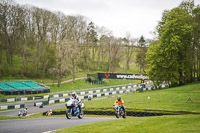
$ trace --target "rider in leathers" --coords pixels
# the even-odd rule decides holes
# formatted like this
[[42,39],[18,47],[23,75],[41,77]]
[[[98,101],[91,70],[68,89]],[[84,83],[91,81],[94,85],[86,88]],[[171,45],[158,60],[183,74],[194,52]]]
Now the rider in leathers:
[[75,105],[78,105],[80,113],[82,111],[81,108],[82,104],[81,99],[80,101],[78,94],[77,96],[76,92],[73,92],[72,95],[72,97],[75,101]]
[[125,112],[124,101],[125,100],[121,99],[120,95],[115,102],[114,104],[116,104],[120,105],[124,112]]

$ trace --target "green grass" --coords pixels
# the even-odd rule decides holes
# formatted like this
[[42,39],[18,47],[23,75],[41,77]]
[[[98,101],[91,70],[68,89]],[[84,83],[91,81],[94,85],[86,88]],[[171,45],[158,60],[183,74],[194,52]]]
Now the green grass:
[[[158,133],[162,132],[167,133],[200,132],[200,114],[190,114],[188,115],[171,115],[152,117],[128,117],[125,119],[121,119],[110,121],[101,122],[67,128],[55,131],[59,133],[61,132],[65,133],[67,132],[80,133],[78,132],[84,133],[88,132],[95,133],[99,133],[110,132],[108,133],[117,132],[129,132],[154,133]],[[127,108],[127,110],[144,111],[148,110],[158,112],[156,111],[165,112],[170,111],[174,112],[178,112],[183,111],[192,113],[193,112],[200,113],[200,96],[199,98],[200,90],[200,83],[194,83],[188,85],[172,88],[158,90],[152,91],[148,91],[140,93],[136,93],[126,94],[121,97],[125,100],[125,105]],[[115,109],[112,106],[117,97],[113,97],[115,98],[110,98],[97,101],[93,101],[85,103],[85,110],[111,110]],[[27,117],[20,117],[20,119],[31,118],[35,118],[48,117],[44,116],[40,113],[41,114],[37,114]],[[5,119],[17,119],[18,117],[4,117],[5,118],[0,117],[0,120]],[[189,96],[193,102],[187,103],[186,102]],[[66,110],[66,108],[64,107],[56,110]],[[150,98],[148,101],[148,95]],[[65,117],[64,115],[61,117]]]
[[0,120],[4,120],[15,119],[26,119],[37,118],[41,118],[54,117],[67,117],[64,115],[58,115],[60,116],[56,115],[48,116],[43,115],[43,113],[36,113],[38,114],[33,114],[29,116],[0,116]]
[[119,85],[133,83],[140,83],[140,81],[138,80],[131,80],[115,79],[109,79],[111,80],[105,79],[104,81],[106,82],[103,84],[91,84],[84,81],[86,80],[76,80],[75,83],[71,82],[65,83],[66,84],[61,84],[61,86],[60,87],[54,86],[55,87],[50,86],[48,87],[51,87],[51,92],[67,91],[72,90],[76,90],[90,88],[104,87],[107,86]]
[[[36,118],[40,118],[55,117],[66,117],[66,115],[56,115],[48,116],[44,116],[43,113],[37,113],[39,114],[34,114],[30,116],[18,116],[20,117],[16,116],[0,116],[0,120],[6,120],[21,119],[27,119]],[[103,115],[105,116],[97,115],[84,115],[84,117],[99,117],[103,118],[101,117],[111,118],[115,118],[115,116],[109,116]]]
[[[134,74],[139,74],[138,66],[134,63],[130,63],[129,66],[130,67],[129,70],[125,70],[123,69],[124,70],[119,73],[123,73]],[[122,62],[121,65],[122,68],[125,68],[126,64],[126,62]]]
[[[179,87],[164,89],[152,91],[148,91],[141,93],[133,93],[121,96],[123,100],[124,99],[127,110],[148,111],[161,112],[165,112],[169,111],[174,112],[182,111],[189,112],[196,112],[200,113],[200,83],[196,83],[192,84]],[[86,109],[92,110],[93,109],[97,109],[95,110],[102,109],[112,109],[111,105],[112,106],[116,98],[117,97],[113,98],[105,99],[104,100],[85,103]],[[187,101],[189,97],[191,98],[193,102],[188,102],[187,104]],[[150,97],[150,99],[147,98]]]
[[126,119],[122,119],[109,121],[95,123],[89,124],[73,127],[66,128],[59,130],[56,131],[56,133],[71,133],[69,132],[78,133],[106,133],[127,132],[148,133],[177,133],[194,132],[196,133],[200,131],[200,115],[173,115],[169,116],[151,117],[127,117]]
[[43,113],[37,113],[39,114],[34,114],[30,116],[18,116],[20,117],[16,116],[0,116],[0,120],[4,120],[15,119],[22,119],[35,118],[44,118],[48,116],[43,116]]
[[[196,83],[192,84],[178,87],[165,89],[148,91],[140,93],[139,92],[126,94],[122,95],[122,98],[125,102],[126,110],[129,111],[144,111],[159,112],[182,113],[186,112],[191,113],[200,113],[200,83]],[[117,94],[116,96],[111,98],[94,101],[89,102],[85,103],[85,110],[114,110],[114,109],[113,105],[117,97]],[[189,97],[191,98],[193,102],[187,102],[187,101]],[[62,108],[58,110],[65,110],[65,108]],[[150,97],[150,99],[147,98]]]

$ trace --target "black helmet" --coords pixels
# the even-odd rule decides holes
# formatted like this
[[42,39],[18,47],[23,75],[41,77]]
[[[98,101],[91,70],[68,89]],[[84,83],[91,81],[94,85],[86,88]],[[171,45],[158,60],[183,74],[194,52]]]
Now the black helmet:
[[117,99],[119,102],[121,99],[120,95]]

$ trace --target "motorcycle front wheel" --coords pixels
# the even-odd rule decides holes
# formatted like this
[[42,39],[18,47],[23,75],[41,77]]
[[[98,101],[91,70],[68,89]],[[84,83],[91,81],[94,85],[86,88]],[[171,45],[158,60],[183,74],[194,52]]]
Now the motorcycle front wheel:
[[119,118],[119,112],[115,112],[116,118]]
[[71,119],[72,117],[72,108],[68,108],[66,112],[66,117],[67,119]]

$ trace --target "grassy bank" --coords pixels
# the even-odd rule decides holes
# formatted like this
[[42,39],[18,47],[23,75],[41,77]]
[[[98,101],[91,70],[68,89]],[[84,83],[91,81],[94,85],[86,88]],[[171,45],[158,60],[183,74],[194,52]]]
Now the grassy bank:
[[[101,122],[90,124],[73,127],[65,128],[66,129],[57,130],[56,133],[66,133],[70,132],[79,133],[79,132],[84,133],[105,133],[126,132],[149,133],[186,133],[184,132],[191,133],[196,133],[200,131],[200,114],[193,115],[192,113],[188,115],[171,115],[151,117],[128,117],[125,119],[119,119],[111,121]],[[178,87],[158,90],[152,91],[148,91],[141,93],[135,93],[123,95],[122,97],[125,101],[126,108],[127,110],[140,111],[166,112],[181,112],[200,113],[200,96],[199,98],[200,90],[200,83],[196,83]],[[85,103],[86,110],[113,110],[112,105],[116,99],[117,98],[111,98],[95,101]],[[192,101],[188,101],[189,97]]]
[[196,133],[200,131],[200,115],[172,115],[170,116],[150,117],[128,117],[125,119],[120,119],[111,121],[101,122],[90,124],[73,127],[65,128],[66,129],[57,130],[56,133],[71,133],[69,132],[78,133],[106,133],[127,132],[148,133],[182,133],[187,132],[187,133],[191,132],[195,132]]
[[[131,110],[140,111],[144,110],[145,111],[169,111],[176,112],[181,111],[192,112],[196,112],[200,113],[200,96],[199,98],[200,92],[200,83],[196,83],[192,84],[178,87],[165,89],[152,91],[148,91],[141,93],[133,93],[121,96],[123,100],[124,99],[127,110]],[[116,99],[116,96],[115,98],[111,98],[98,101],[91,102],[85,103],[86,109],[91,110],[96,108],[98,111],[98,108],[104,108],[104,110],[112,108],[113,103]],[[189,97],[192,101],[188,101]]]
[[[22,119],[35,118],[44,118],[48,116],[43,116],[43,113],[37,113],[39,114],[34,114],[30,116],[0,116],[0,120],[4,120],[15,119]],[[55,117],[56,117],[56,116],[55,115]]]
[[[177,113],[181,112],[200,113],[200,96],[199,98],[200,92],[200,83],[193,83],[195,84],[191,84],[183,86],[158,90],[146,91],[141,93],[135,92],[137,93],[133,93],[121,95],[123,100],[125,101],[126,110],[135,111],[141,111],[162,112],[172,112]],[[117,96],[109,98],[85,103],[85,110],[112,110],[114,109],[112,105],[115,101],[117,97]],[[60,110],[65,110],[65,108],[60,108],[62,109],[57,109]],[[189,97],[192,101],[188,101]]]

